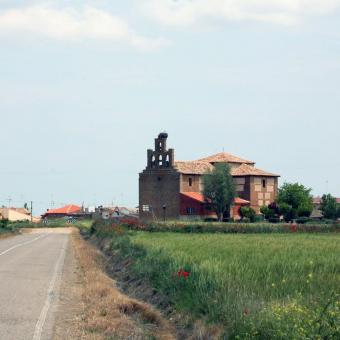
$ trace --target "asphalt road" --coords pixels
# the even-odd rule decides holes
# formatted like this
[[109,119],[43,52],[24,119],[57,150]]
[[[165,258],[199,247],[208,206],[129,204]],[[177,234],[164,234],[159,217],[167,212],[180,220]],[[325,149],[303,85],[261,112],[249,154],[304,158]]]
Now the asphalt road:
[[53,335],[54,318],[58,305],[59,288],[64,265],[65,255],[69,240],[69,230],[66,229],[62,231],[44,230],[0,240],[0,340],[12,340],[30,339],[34,340],[51,339]]

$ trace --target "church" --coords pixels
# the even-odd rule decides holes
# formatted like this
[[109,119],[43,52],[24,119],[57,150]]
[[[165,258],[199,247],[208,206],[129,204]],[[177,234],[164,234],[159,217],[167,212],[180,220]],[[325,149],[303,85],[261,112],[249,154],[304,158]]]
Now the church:
[[203,175],[214,169],[214,165],[218,163],[229,163],[235,184],[236,196],[229,216],[235,219],[240,219],[239,211],[242,206],[251,206],[258,214],[262,205],[269,205],[276,197],[278,189],[278,181],[279,175],[267,172],[255,167],[255,162],[237,157],[224,152],[196,160],[190,161],[176,161],[174,149],[167,149],[167,142],[168,134],[164,132],[159,134],[155,141],[154,150],[147,150],[147,166],[139,175],[139,215],[141,220],[199,219],[212,218],[216,217],[215,213],[210,209],[203,195]]

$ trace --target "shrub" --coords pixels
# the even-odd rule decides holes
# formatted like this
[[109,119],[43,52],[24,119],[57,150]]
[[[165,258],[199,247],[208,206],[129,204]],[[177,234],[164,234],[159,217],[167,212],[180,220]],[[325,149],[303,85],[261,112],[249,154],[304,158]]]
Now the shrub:
[[241,207],[240,210],[240,214],[242,218],[243,221],[246,222],[245,219],[246,219],[251,222],[254,222],[255,220],[256,214],[255,210],[250,207]]
[[0,228],[6,228],[8,225],[9,221],[6,219],[2,219],[4,220],[0,220]]

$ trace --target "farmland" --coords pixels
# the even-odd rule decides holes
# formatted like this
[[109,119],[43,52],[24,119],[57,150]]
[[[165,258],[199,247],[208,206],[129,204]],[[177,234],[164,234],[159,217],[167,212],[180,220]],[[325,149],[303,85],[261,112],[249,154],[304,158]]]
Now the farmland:
[[168,298],[176,312],[189,316],[194,320],[203,320],[208,325],[214,325],[221,330],[220,334],[232,338],[295,338],[299,339],[314,338],[338,338],[340,330],[340,304],[339,300],[340,286],[340,235],[335,233],[322,234],[189,234],[127,231],[113,234],[112,249],[116,254],[134,259],[129,271],[136,277],[147,281],[162,295]]

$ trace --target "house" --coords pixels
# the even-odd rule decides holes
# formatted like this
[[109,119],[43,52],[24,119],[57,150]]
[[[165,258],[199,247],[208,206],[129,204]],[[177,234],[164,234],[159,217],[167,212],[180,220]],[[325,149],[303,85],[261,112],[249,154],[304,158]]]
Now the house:
[[117,207],[105,207],[101,206],[97,208],[96,209],[95,217],[98,218],[106,220],[110,219],[119,218],[125,218],[129,217],[133,218],[137,218],[137,211],[134,209],[123,207],[115,206]]
[[27,209],[23,208],[14,208],[10,207],[12,208],[0,208],[0,219],[2,219],[7,220],[12,222],[23,221],[30,221],[34,219],[34,223],[37,219],[35,218],[31,218],[31,214],[30,213]]
[[73,217],[79,217],[83,215],[83,210],[80,206],[74,205],[70,204],[72,205],[67,205],[63,207],[55,209],[48,209],[46,213],[42,216],[43,219],[54,218]]
[[234,179],[237,193],[237,197],[231,210],[231,217],[239,218],[239,209],[243,206],[249,206],[255,209],[259,214],[261,206],[270,204],[276,198],[278,187],[278,175],[256,168],[255,162],[237,157],[224,152],[196,160],[190,161],[175,161],[174,149],[167,149],[167,133],[160,133],[155,140],[155,148],[147,150],[147,166],[139,175],[139,215],[142,220],[156,219],[203,218],[215,216],[203,196],[203,175],[214,168],[215,164],[222,163],[228,163],[231,168],[231,173]]

